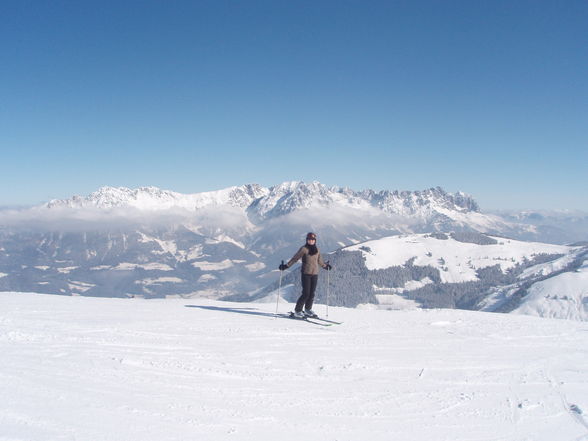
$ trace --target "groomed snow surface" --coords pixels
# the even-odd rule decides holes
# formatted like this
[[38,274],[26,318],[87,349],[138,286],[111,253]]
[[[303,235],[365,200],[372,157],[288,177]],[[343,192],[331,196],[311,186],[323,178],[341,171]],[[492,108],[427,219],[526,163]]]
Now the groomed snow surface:
[[[588,440],[588,323],[456,310],[424,310],[394,311],[330,308],[329,317],[346,323],[325,327],[285,318],[272,318],[275,304],[244,304],[197,300],[103,299],[0,292],[0,440],[153,441],[182,440],[327,440],[486,441],[490,440],[545,441]],[[283,313],[293,305],[279,304]],[[317,305],[316,311],[325,313],[325,305]]]

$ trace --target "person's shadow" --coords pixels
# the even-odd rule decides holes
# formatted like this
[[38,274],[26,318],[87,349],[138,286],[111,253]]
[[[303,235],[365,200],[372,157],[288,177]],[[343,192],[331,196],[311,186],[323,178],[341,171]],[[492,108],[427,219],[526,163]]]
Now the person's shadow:
[[245,308],[223,307],[214,306],[192,305],[185,305],[185,307],[192,308],[196,308],[206,310],[214,311],[218,311],[256,316],[271,317],[282,317],[285,316],[281,314],[277,314],[270,312],[266,312],[253,308]]

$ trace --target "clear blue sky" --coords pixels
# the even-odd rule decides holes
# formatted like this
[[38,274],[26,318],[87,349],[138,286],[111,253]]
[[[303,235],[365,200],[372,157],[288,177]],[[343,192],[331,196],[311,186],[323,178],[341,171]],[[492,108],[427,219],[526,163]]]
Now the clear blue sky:
[[483,208],[574,208],[588,210],[588,2],[584,0],[344,1],[219,1],[16,1],[0,0],[0,205],[29,204],[91,192],[103,185],[134,187],[152,185],[181,192],[200,192],[253,182],[269,186],[288,180],[318,180],[325,184],[362,188],[414,190],[437,186],[471,193]]

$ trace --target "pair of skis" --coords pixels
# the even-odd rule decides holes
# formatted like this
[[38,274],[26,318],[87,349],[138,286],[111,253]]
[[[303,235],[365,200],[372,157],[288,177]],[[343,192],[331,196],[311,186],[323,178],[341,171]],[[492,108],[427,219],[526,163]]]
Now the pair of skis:
[[305,321],[316,325],[323,326],[341,325],[344,322],[339,322],[319,317],[306,317],[300,318],[295,316],[293,312],[288,313],[290,314],[280,314],[280,316],[289,318],[294,320]]

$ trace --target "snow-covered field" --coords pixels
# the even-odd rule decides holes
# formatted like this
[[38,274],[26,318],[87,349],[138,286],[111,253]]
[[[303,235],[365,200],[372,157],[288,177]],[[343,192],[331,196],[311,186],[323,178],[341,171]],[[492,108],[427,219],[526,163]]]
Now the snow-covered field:
[[[588,440],[588,323],[523,316],[452,310],[392,311],[330,308],[330,317],[346,323],[327,327],[271,316],[276,304],[243,304],[196,300],[122,300],[0,292],[0,440],[152,441],[179,440],[327,440],[486,441],[490,440],[545,441]],[[279,310],[285,312],[293,306],[282,303]],[[316,311],[324,313],[324,305],[318,305]]]
[[450,237],[444,240],[440,240],[428,234],[395,235],[344,248],[347,251],[361,251],[365,259],[367,269],[373,270],[405,265],[410,259],[414,259],[414,266],[430,266],[439,270],[442,283],[457,283],[478,280],[477,270],[498,265],[503,272],[514,267],[528,259],[544,254],[561,254],[566,255],[579,248],[541,243],[518,241],[504,238],[488,236],[489,239],[496,240],[496,244],[482,245],[458,241]]

